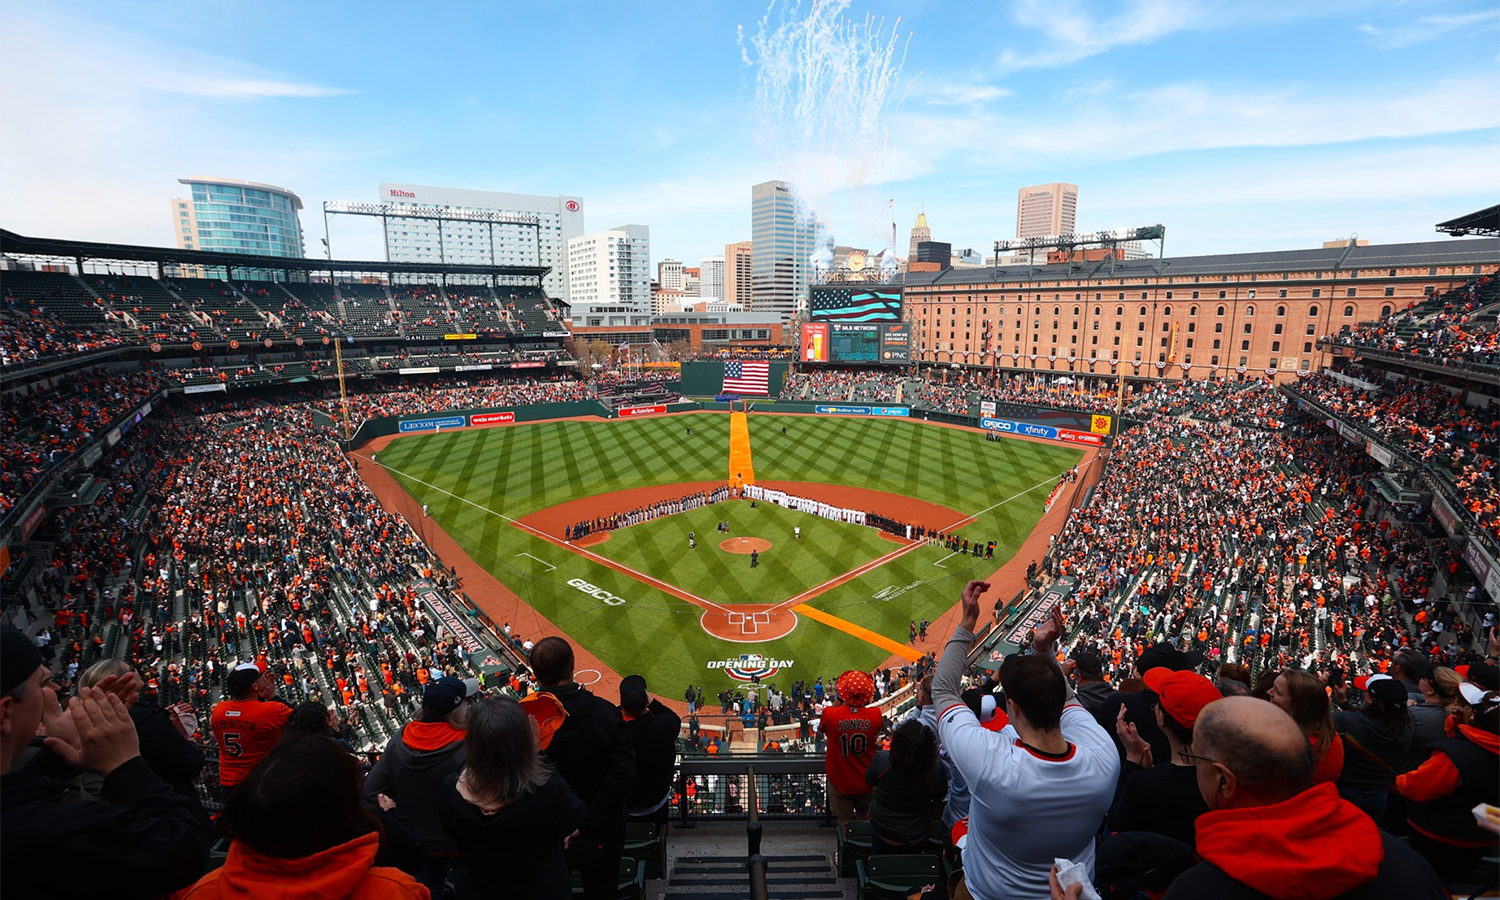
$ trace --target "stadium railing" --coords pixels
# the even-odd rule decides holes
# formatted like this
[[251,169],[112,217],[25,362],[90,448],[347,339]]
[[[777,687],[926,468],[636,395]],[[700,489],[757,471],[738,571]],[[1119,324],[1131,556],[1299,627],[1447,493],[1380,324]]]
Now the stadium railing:
[[680,763],[674,800],[677,825],[690,828],[697,822],[750,820],[750,810],[753,803],[757,823],[763,820],[812,820],[832,826],[832,814],[827,802],[827,783],[824,756],[820,753],[805,755],[778,754],[683,758]]
[[1414,352],[1402,352],[1368,346],[1353,340],[1339,341],[1326,336],[1318,341],[1319,349],[1327,349],[1336,352],[1342,349],[1352,350],[1354,359],[1363,357],[1381,360],[1432,372],[1473,378],[1493,384],[1500,383],[1500,365],[1468,361],[1452,357],[1430,356]]

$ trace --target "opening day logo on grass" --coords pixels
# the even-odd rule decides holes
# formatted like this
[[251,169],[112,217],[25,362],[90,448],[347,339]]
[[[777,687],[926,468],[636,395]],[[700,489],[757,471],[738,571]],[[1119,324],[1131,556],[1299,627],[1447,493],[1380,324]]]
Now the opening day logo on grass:
[[773,659],[757,654],[743,654],[736,658],[709,661],[706,666],[709,670],[722,669],[732,679],[742,682],[749,682],[757,678],[764,680],[774,676],[783,668],[789,668],[795,665],[795,660],[781,660]]

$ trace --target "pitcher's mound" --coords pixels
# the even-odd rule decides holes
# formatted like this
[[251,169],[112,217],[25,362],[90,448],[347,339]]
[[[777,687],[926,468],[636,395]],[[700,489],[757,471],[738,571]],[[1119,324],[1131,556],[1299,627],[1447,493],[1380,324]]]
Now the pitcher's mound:
[[772,547],[771,542],[762,538],[748,537],[728,538],[720,543],[720,549],[732,553],[749,555],[752,551],[764,552]]

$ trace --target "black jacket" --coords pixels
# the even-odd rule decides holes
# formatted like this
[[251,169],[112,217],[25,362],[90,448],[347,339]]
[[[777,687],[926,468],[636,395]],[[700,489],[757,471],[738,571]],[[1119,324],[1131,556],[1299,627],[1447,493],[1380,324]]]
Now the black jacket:
[[206,870],[212,835],[187,799],[156,777],[144,759],[137,757],[121,765],[103,779],[102,800],[92,801],[65,782],[29,772],[13,772],[0,777],[0,892],[7,900],[83,898],[155,898],[193,884]]
[[440,794],[440,816],[444,830],[462,851],[465,877],[460,880],[459,900],[522,898],[533,900],[568,900],[571,895],[568,866],[564,856],[563,839],[578,828],[584,816],[584,805],[555,771],[543,785],[490,816],[464,800],[456,788],[457,774],[446,778]]
[[1121,832],[1150,832],[1172,838],[1191,847],[1195,842],[1195,824],[1197,817],[1208,810],[1197,784],[1195,767],[1165,763],[1145,769],[1127,761],[1122,770],[1121,786],[1108,820],[1109,830]]
[[457,845],[444,833],[439,813],[443,783],[462,769],[465,761],[463,732],[451,728],[444,722],[426,723],[412,722],[391,739],[380,759],[368,774],[365,784],[365,796],[373,804],[377,804],[376,796],[383,793],[393,799],[428,853],[451,855],[458,852]]
[[627,810],[640,814],[654,811],[670,793],[673,785],[677,740],[681,726],[681,718],[658,700],[652,699],[645,716],[623,722],[632,742],[635,759],[635,780],[626,795]]
[[602,842],[622,835],[626,818],[626,798],[635,779],[635,753],[631,735],[617,707],[573,682],[567,685],[538,688],[557,696],[567,712],[567,719],[552,736],[546,755],[572,790],[587,807],[583,834]]

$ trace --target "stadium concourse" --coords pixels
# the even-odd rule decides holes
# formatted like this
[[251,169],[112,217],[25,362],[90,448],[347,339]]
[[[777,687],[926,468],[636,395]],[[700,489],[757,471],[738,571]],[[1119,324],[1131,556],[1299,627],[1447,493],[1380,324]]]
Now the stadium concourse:
[[[367,362],[349,402],[353,419],[598,399],[601,385],[576,379],[561,341],[531,340],[555,314],[531,294],[504,304],[494,290],[305,283],[273,302],[257,286],[102,276],[92,289],[80,278],[6,273],[3,483],[5,540],[0,876],[6,896],[164,896],[206,879],[190,896],[213,896],[239,879],[284,879],[275,858],[329,873],[380,871],[400,897],[493,876],[478,809],[527,842],[507,874],[565,890],[571,866],[585,895],[685,891],[708,870],[742,879],[744,859],[668,853],[668,815],[712,824],[745,816],[841,819],[837,833],[808,831],[769,867],[791,897],[937,888],[976,898],[1047,897],[1055,859],[1074,860],[1106,895],[1426,898],[1496,886],[1497,827],[1468,811],[1497,797],[1500,697],[1496,624],[1494,293],[1491,279],[1326,341],[1349,350],[1332,370],[1277,387],[1256,381],[1132,382],[1118,435],[1000,576],[968,585],[941,621],[913,625],[914,661],[704,694],[696,671],[669,685],[624,678],[593,694],[578,686],[591,657],[556,633],[473,617],[440,540],[426,540],[420,515],[386,510],[340,441],[343,408],[317,347],[154,352],[155,343],[330,329]],[[982,402],[1116,413],[1114,382],[944,368],[894,376],[864,370],[798,372],[783,397],[908,404],[944,425],[978,432]],[[490,794],[466,773],[527,765],[537,752],[524,712],[532,713],[556,773],[530,793]],[[440,334],[482,318],[507,336],[451,354]],[[297,821],[310,844],[289,847],[263,823]],[[624,374],[602,386],[612,396],[636,384]],[[217,833],[234,839],[227,853],[209,851]]]

